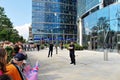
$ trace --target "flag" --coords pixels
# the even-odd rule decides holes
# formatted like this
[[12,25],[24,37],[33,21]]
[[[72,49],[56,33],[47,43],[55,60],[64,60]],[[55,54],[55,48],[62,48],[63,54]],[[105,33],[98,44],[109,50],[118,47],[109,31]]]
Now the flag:
[[[26,75],[27,80],[38,80],[38,71],[39,69],[38,60],[33,68],[30,68],[30,65],[26,66],[24,71],[25,77]],[[26,70],[26,68],[27,68],[27,69]]]

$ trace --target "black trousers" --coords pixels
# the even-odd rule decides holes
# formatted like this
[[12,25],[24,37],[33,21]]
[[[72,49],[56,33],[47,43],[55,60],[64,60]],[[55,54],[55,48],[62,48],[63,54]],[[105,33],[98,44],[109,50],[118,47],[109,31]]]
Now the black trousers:
[[52,57],[53,50],[49,50],[48,54],[48,58],[50,55]]
[[70,56],[71,62],[72,63],[76,64],[75,57],[75,56],[74,52],[70,52]]

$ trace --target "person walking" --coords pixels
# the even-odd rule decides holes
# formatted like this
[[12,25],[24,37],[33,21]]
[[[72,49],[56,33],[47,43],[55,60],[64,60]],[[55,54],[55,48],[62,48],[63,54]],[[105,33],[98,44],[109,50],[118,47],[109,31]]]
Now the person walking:
[[53,49],[53,45],[52,41],[49,45],[49,48],[48,57],[51,56],[52,58]]
[[57,44],[55,44],[56,54],[58,54],[58,48]]
[[40,49],[40,45],[41,44],[37,43],[37,51],[41,50]]
[[60,45],[61,49],[62,51],[63,49],[63,43],[62,41]]
[[71,42],[68,48],[69,50],[69,54],[71,61],[70,65],[71,64],[72,64],[76,65],[75,56],[75,46],[73,42]]

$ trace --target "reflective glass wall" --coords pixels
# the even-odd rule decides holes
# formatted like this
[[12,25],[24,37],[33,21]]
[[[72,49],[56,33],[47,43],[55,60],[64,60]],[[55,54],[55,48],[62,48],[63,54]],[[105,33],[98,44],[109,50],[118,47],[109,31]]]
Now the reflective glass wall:
[[120,45],[120,4],[118,3],[119,4],[114,4],[106,7],[91,14],[83,19],[83,34],[84,38],[83,36],[84,45],[86,45],[86,44],[92,48],[90,49],[101,49],[106,48],[115,49],[120,48],[119,43]]
[[78,16],[80,17],[86,12],[100,3],[102,0],[78,0],[77,6],[78,4],[77,12],[78,10]]
[[32,31],[34,39],[35,40],[44,40],[48,42],[49,41],[55,41],[57,40],[58,42],[62,41],[67,42],[68,40],[72,40],[76,41],[77,37],[77,33],[76,18],[77,15],[76,0],[32,0]]
[[114,3],[118,2],[120,0],[103,0],[103,5],[106,6],[107,6]]

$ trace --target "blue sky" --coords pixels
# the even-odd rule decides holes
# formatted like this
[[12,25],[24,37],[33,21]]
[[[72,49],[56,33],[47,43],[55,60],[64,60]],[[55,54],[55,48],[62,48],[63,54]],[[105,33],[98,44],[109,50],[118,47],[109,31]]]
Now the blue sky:
[[28,39],[28,31],[29,33],[28,28],[29,27],[31,23],[32,11],[32,0],[0,0],[0,6],[4,8],[5,12],[5,14],[6,14],[9,19],[10,17],[10,19],[13,24],[14,28],[18,30],[19,34],[25,38],[26,39]]
[[17,26],[22,25],[27,23],[31,23],[31,16],[32,12],[31,14],[32,1],[30,0],[0,0],[0,6],[4,7],[6,15],[10,18],[13,23],[13,25]]

